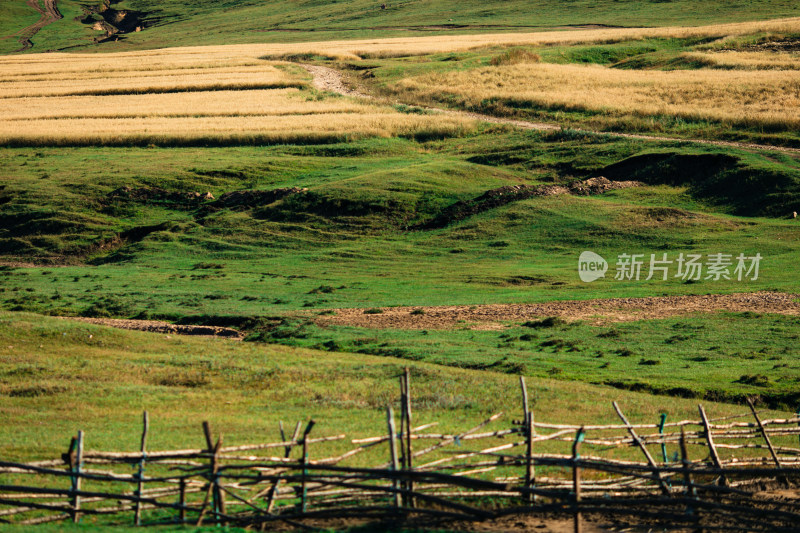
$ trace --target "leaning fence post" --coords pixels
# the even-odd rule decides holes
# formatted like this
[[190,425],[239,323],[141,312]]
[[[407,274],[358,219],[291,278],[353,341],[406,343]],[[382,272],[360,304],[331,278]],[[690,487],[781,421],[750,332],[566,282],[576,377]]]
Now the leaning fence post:
[[630,434],[634,444],[638,446],[644,455],[649,465],[653,470],[655,476],[658,480],[661,488],[665,495],[670,496],[670,491],[650,453],[626,417],[621,410],[617,402],[613,400],[612,404],[615,410]]
[[579,448],[585,437],[585,431],[583,425],[578,431],[572,446],[573,479],[574,501],[574,533],[581,533],[582,527],[582,519],[580,510],[581,492],[581,484],[579,462]]
[[137,498],[135,508],[135,518],[134,522],[136,526],[141,526],[141,500],[143,492],[144,480],[143,478],[144,474],[146,455],[146,444],[149,426],[149,419],[148,412],[144,410],[143,417],[143,430],[141,440],[141,458],[138,467],[138,481],[136,493]]
[[[387,420],[388,436],[390,448],[391,464],[392,470],[396,473],[399,469],[399,464],[396,443],[396,428],[394,418],[394,414],[391,406],[387,406]],[[398,489],[398,480],[396,476],[393,480],[395,506],[400,508],[401,504],[400,493]]]
[[757,413],[752,399],[748,398],[747,402],[753,415],[762,434],[766,442],[768,448],[772,457],[778,468],[782,468],[782,464],[775,450],[763,424],[760,418]]
[[724,486],[728,484],[725,476],[722,472],[723,468],[717,452],[715,446],[711,432],[710,425],[705,411],[702,405],[698,405],[698,409],[701,417],[704,428],[706,440],[709,448],[712,460],[716,468],[720,470],[720,484]]

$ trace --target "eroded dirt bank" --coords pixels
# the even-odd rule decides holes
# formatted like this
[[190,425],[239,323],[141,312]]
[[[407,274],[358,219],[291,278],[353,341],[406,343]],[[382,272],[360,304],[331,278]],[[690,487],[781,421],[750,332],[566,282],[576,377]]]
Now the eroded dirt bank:
[[66,320],[74,320],[99,325],[125,329],[135,330],[159,333],[181,335],[224,337],[236,340],[240,340],[244,335],[238,331],[230,328],[212,326],[178,325],[160,321],[104,318],[70,317],[60,317]]

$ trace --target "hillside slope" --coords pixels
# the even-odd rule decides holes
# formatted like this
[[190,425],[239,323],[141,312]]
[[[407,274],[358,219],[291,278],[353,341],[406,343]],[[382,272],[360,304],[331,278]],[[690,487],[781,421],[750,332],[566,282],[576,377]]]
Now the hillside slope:
[[[287,0],[233,2],[224,0],[177,1],[131,0],[97,2],[93,5],[67,0],[56,3],[64,18],[42,29],[33,41],[33,51],[85,48],[91,50],[147,49],[175,46],[269,42],[288,42],[447,33],[473,33],[483,31],[517,31],[590,25],[627,26],[662,26],[706,24],[800,16],[800,4],[781,0],[764,0],[757,3],[689,0],[659,1],[617,0],[576,0],[568,2],[550,0],[486,2],[474,0],[410,0],[384,3],[368,0],[329,2],[314,0],[291,1]],[[0,3],[0,53],[11,53],[20,48],[14,33],[34,23],[38,15],[32,6],[21,1]],[[117,26],[123,32],[108,39],[109,24]],[[136,33],[137,25],[144,30]]]

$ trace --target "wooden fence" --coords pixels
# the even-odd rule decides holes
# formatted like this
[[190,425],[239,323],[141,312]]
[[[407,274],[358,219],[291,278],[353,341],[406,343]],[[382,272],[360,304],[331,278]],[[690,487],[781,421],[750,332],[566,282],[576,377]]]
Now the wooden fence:
[[575,531],[580,531],[583,518],[587,515],[666,527],[758,531],[796,530],[800,521],[800,498],[787,498],[779,489],[796,487],[800,481],[800,416],[763,420],[752,403],[743,415],[713,419],[699,406],[699,419],[667,423],[665,415],[656,423],[632,424],[618,404],[612,404],[621,423],[583,426],[537,422],[529,406],[524,379],[520,379],[522,398],[521,418],[501,426],[502,412],[461,433],[435,433],[435,424],[413,425],[409,370],[401,376],[400,413],[387,406],[386,423],[376,437],[348,440],[342,435],[312,436],[316,422],[297,423],[289,436],[280,425],[281,442],[228,446],[203,423],[204,448],[153,452],[146,447],[150,423],[145,412],[140,450],[125,452],[95,451],[85,448],[85,435],[80,430],[60,459],[28,463],[0,461],[0,521],[33,524],[99,515],[108,523],[222,523],[263,528],[278,520],[300,527],[307,521],[351,517],[363,519],[487,520],[528,513],[563,514],[574,517]]

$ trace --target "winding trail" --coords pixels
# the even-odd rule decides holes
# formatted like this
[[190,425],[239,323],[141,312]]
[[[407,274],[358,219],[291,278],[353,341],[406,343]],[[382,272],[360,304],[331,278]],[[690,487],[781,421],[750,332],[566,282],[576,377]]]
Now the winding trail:
[[41,6],[39,0],[26,0],[26,3],[40,14],[40,19],[35,23],[17,32],[9,37],[17,37],[22,47],[14,52],[20,52],[25,51],[33,47],[32,37],[46,26],[54,22],[63,18],[63,16],[58,9],[57,4],[57,0],[43,0],[44,7]]
[[[570,128],[582,133],[606,135],[615,137],[662,142],[684,142],[749,150],[772,151],[800,154],[800,148],[783,147],[763,144],[688,138],[661,137],[649,135],[614,132],[607,132]],[[312,84],[315,88],[348,96],[369,99],[376,99],[374,96],[361,92],[346,85],[341,72],[333,68],[317,65],[299,64],[313,76]],[[488,123],[508,125],[524,129],[543,131],[556,131],[562,129],[564,125],[505,118],[471,112],[435,107],[419,106],[415,104],[410,104],[425,110],[437,112],[448,115],[472,119]]]

